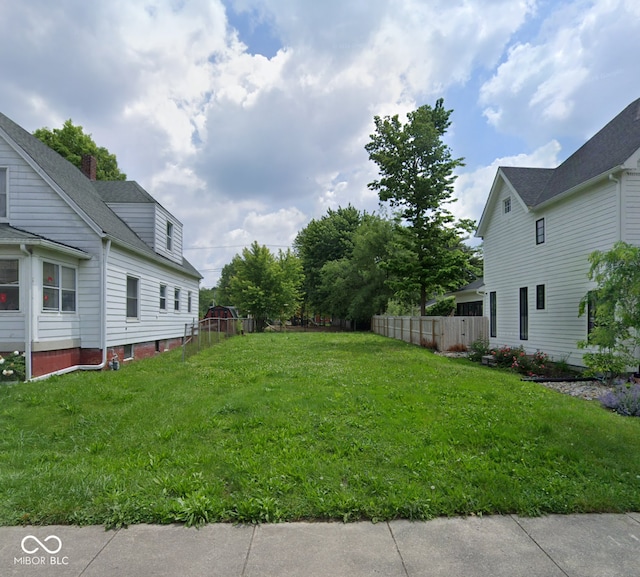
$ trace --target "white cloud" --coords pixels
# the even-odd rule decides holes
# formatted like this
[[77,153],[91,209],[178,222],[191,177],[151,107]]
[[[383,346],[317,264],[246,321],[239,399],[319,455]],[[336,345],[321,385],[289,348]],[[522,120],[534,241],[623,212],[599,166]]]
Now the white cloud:
[[553,137],[561,137],[569,134],[585,139],[629,103],[630,81],[628,72],[637,66],[636,59],[640,49],[640,5],[632,0],[593,0],[566,4],[548,17],[535,41],[516,43],[509,49],[505,60],[480,90],[480,102],[485,108],[485,115],[492,125],[504,132],[521,135],[531,144],[536,145]]
[[[471,166],[489,165],[460,175],[455,187],[460,200],[451,207],[458,215],[478,219],[498,164],[554,166],[560,145],[568,134],[578,145],[638,95],[636,55],[640,52],[640,4],[634,0],[572,0],[559,4],[541,0],[432,0],[327,0],[319,3],[296,0],[226,0],[238,11],[250,11],[283,46],[272,58],[249,53],[238,32],[230,27],[222,0],[116,0],[105,2],[32,0],[5,3],[0,28],[0,50],[6,54],[0,96],[4,112],[27,129],[59,126],[67,117],[84,126],[97,142],[114,153],[127,176],[140,182],[185,224],[185,245],[201,247],[185,254],[198,268],[219,270],[245,244],[288,245],[299,229],[328,209],[352,204],[361,210],[377,210],[377,195],[366,187],[377,175],[363,148],[373,130],[373,115],[400,115],[456,90],[465,94],[462,104],[472,122],[455,124],[455,140],[469,144],[463,154]],[[206,272],[205,285],[213,284],[218,274]]]
[[520,154],[496,159],[488,166],[481,167],[471,172],[461,173],[455,183],[455,196],[458,200],[450,206],[451,211],[459,218],[467,218],[479,220],[486,202],[498,168],[502,166],[511,166],[541,168],[555,168],[559,163],[560,144],[554,140],[528,154]]

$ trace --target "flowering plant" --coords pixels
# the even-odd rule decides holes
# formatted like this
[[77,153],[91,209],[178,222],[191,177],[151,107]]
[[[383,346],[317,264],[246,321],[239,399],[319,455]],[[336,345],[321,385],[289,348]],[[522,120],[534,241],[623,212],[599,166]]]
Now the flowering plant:
[[0,382],[19,381],[23,381],[26,375],[25,362],[25,356],[18,351],[15,351],[9,355],[5,356],[0,355]]

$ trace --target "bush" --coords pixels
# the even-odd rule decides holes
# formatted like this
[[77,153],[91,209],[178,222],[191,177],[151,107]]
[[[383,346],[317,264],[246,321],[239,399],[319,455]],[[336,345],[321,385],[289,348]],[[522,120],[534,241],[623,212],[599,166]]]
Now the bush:
[[24,381],[26,376],[25,361],[25,357],[17,351],[6,357],[0,356],[0,382],[20,381]]
[[636,384],[632,386],[624,384],[616,387],[614,390],[607,393],[600,398],[601,404],[605,407],[611,409],[620,414],[626,416],[640,416],[640,385]]
[[425,316],[449,316],[453,315],[456,309],[456,303],[454,297],[447,297],[438,301],[434,304],[428,307],[425,312]]
[[471,361],[477,362],[481,362],[483,356],[490,354],[490,350],[489,341],[486,339],[479,339],[470,344],[470,347],[468,357]]

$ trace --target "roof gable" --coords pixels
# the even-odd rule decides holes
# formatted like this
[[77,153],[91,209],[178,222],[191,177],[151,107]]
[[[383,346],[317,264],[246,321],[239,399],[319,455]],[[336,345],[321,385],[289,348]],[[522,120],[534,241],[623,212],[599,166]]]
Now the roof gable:
[[501,181],[505,182],[513,191],[527,208],[534,209],[585,183],[621,168],[629,161],[636,158],[640,153],[640,98],[629,105],[561,164],[553,169],[518,167],[499,167],[475,235],[482,238],[488,225],[488,217]]
[[0,112],[0,136],[6,135],[8,142],[12,143],[28,162],[54,185],[54,189],[64,198],[66,202],[88,222],[92,224],[96,231],[138,254],[143,255],[165,265],[177,267],[191,276],[202,278],[195,268],[184,258],[181,264],[177,264],[158,254],[141,239],[104,201],[99,190],[103,190],[107,194],[115,194],[120,190],[134,190],[138,198],[146,197],[145,202],[157,202],[135,182],[127,183],[120,189],[112,183],[95,185],[97,181],[91,181],[76,167],[64,158],[14,122],[5,115]]

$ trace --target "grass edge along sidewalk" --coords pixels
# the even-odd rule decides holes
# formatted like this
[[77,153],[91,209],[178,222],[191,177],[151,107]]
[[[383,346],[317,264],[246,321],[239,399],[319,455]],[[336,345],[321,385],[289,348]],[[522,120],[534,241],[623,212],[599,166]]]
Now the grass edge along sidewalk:
[[517,375],[475,365],[466,360],[441,358],[424,349],[367,333],[272,333],[229,339],[181,364],[178,351],[126,366],[118,372],[76,373],[39,382],[0,387],[0,524],[103,524],[109,527],[138,523],[272,522],[290,520],[427,519],[442,515],[507,513],[530,514],[640,511],[640,420],[610,413],[594,402],[575,399],[520,380]]

